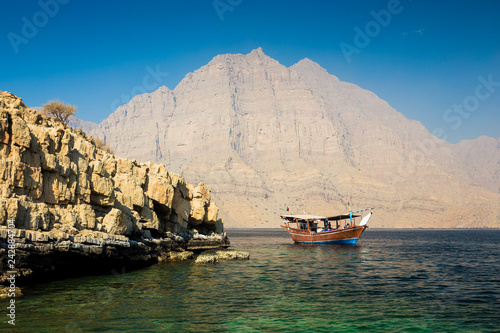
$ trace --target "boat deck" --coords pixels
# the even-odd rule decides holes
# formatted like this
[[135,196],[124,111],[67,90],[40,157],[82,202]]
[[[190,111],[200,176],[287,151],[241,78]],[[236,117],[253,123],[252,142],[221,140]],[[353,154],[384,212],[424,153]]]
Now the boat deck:
[[347,244],[354,245],[357,241],[363,231],[365,230],[366,226],[358,226],[338,229],[327,231],[314,232],[307,229],[299,229],[290,227],[285,225],[281,225],[282,228],[286,229],[292,238],[294,242],[299,243],[318,243]]

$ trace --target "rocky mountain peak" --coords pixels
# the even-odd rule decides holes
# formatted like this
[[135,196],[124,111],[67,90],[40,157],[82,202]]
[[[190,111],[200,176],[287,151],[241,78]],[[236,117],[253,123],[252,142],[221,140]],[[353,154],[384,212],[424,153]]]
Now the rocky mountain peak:
[[[216,56],[210,63],[187,75],[175,89],[167,93],[139,96],[107,119],[92,133],[105,139],[118,154],[142,161],[151,160],[165,164],[192,182],[202,181],[199,175],[207,175],[203,180],[214,189],[213,195],[221,205],[221,215],[233,226],[272,226],[283,205],[294,205],[296,210],[319,214],[343,213],[346,195],[361,206],[377,206],[381,220],[372,222],[378,227],[467,226],[477,223],[500,226],[500,217],[494,212],[499,203],[498,154],[490,153],[494,144],[473,142],[469,145],[452,145],[436,139],[420,123],[407,119],[374,94],[353,84],[341,81],[318,64],[307,58],[288,68],[256,49],[247,54],[226,54]],[[480,166],[474,150],[479,146],[488,160]],[[472,210],[471,205],[479,197],[484,198],[481,211]]]
[[263,51],[262,47],[259,47],[255,49],[250,52],[250,55],[259,56],[265,56],[265,55]]
[[306,57],[295,64],[291,67],[299,68],[297,67],[308,69],[319,69],[324,70],[319,64]]
[[308,58],[304,58],[292,66],[290,68],[296,71],[302,75],[313,76],[319,79],[332,79],[338,81],[340,80],[337,77],[329,73],[322,67],[317,63],[313,61]]
[[211,60],[207,66],[203,66],[200,70],[204,69],[208,66],[224,67],[232,71],[235,68],[245,68],[250,69],[260,67],[284,66],[274,59],[266,55],[261,47],[253,50],[247,54],[224,54],[216,56]]

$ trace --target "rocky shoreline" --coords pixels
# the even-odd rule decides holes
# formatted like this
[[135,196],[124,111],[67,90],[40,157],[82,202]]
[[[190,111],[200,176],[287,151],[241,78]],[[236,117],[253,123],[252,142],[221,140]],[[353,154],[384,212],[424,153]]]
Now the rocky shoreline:
[[9,271],[16,271],[16,287],[24,285],[65,278],[97,274],[110,274],[114,271],[127,271],[151,265],[162,261],[179,260],[192,258],[195,253],[199,253],[206,250],[226,248],[231,245],[226,235],[206,235],[187,233],[181,236],[170,233],[158,238],[131,238],[121,235],[113,235],[97,232],[88,232],[83,235],[73,236],[64,233],[44,232],[16,229],[13,239],[15,246],[15,269],[9,269],[8,244],[8,229],[4,225],[0,229],[0,267],[2,272],[0,276],[0,285],[9,285]]
[[67,126],[28,107],[17,96],[0,90],[0,286],[19,286],[51,280],[97,274],[110,274],[114,271],[127,271],[163,261],[184,259],[206,250],[227,248],[230,244],[224,230],[222,219],[218,218],[218,207],[211,199],[211,189],[203,183],[197,185],[189,184],[180,176],[167,170],[164,165],[121,158],[98,148],[94,139],[83,132]]

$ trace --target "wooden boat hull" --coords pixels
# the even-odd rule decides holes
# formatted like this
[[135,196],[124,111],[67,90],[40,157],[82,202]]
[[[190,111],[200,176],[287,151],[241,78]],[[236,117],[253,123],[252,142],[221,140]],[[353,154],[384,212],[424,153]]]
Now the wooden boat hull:
[[357,226],[353,228],[351,227],[344,229],[339,229],[330,231],[318,232],[311,232],[308,230],[304,230],[288,227],[285,225],[281,225],[282,228],[286,229],[295,243],[325,244],[333,244],[356,245],[357,242],[360,236],[366,228],[366,226]]

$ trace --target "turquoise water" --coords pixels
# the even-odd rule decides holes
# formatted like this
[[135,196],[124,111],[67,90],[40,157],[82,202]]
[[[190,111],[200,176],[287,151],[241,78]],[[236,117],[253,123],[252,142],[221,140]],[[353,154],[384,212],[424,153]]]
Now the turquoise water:
[[[421,230],[401,231],[366,230],[356,247],[336,245],[294,245],[283,230],[266,230],[228,230],[233,247],[252,252],[250,261],[228,261],[213,265],[195,265],[193,261],[161,264],[134,272],[114,271],[110,275],[57,281],[26,288],[24,297],[17,299],[15,332],[125,332],[129,331],[152,332],[433,332],[500,332],[500,230],[434,231]],[[4,318],[0,330],[8,327]]]

